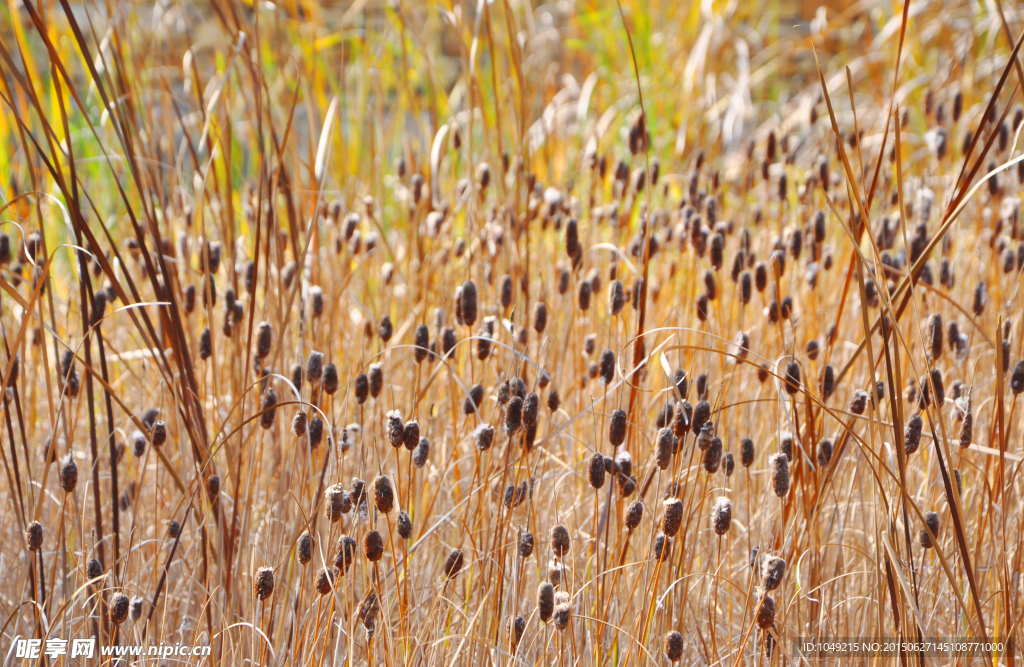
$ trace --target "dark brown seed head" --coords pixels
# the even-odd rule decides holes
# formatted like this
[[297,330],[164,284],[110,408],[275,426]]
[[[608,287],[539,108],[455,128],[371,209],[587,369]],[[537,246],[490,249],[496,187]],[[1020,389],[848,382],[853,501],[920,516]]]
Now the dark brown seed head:
[[1024,360],[1020,360],[1014,367],[1011,377],[1010,386],[1012,391],[1015,396],[1024,392]]
[[375,363],[370,365],[368,370],[369,392],[371,397],[376,398],[380,395],[383,385],[383,371],[381,363]]
[[856,415],[861,415],[865,412],[869,397],[866,391],[858,390],[855,393],[848,406],[850,412]]
[[464,555],[461,549],[455,548],[450,553],[446,559],[443,568],[443,572],[446,579],[452,579],[456,577],[464,566]]
[[325,393],[332,395],[339,389],[339,377],[337,368],[334,363],[328,363],[323,367],[322,383],[322,387]]
[[617,447],[622,445],[625,439],[627,423],[627,416],[625,410],[621,409],[616,409],[611,413],[609,428],[609,440],[612,447]]
[[[346,497],[347,493],[339,482],[327,488],[324,493],[324,511],[325,517],[332,523],[339,521],[345,512]],[[351,507],[351,497],[348,503]]]
[[376,591],[369,590],[358,606],[356,613],[357,618],[367,627],[369,633],[372,627],[380,610],[379,600]]
[[394,508],[394,492],[392,483],[389,477],[385,475],[379,475],[374,480],[372,487],[374,496],[374,500],[377,511],[383,514],[389,514]]
[[831,364],[827,364],[822,371],[821,384],[821,389],[822,399],[826,401],[830,398],[834,391],[835,387],[835,371]]
[[682,524],[684,509],[682,501],[678,498],[672,497],[665,500],[663,504],[663,515],[661,525],[663,533],[669,537],[674,537],[678,532]]
[[640,523],[643,517],[644,505],[640,500],[634,500],[626,509],[624,520],[625,525],[628,532],[632,532]]
[[273,594],[275,585],[273,569],[269,567],[259,568],[254,577],[254,593],[259,600],[265,600]]
[[513,396],[506,407],[506,411],[504,423],[504,430],[506,435],[510,436],[519,431],[522,426],[523,420],[523,407],[524,403],[523,399],[518,396]]
[[913,454],[918,449],[920,444],[923,426],[923,421],[920,413],[915,413],[908,421],[904,429],[905,451],[907,455]]
[[475,444],[478,451],[485,451],[492,446],[495,432],[493,427],[485,424],[478,427],[475,431]]
[[324,359],[323,354],[317,351],[311,351],[307,359],[306,368],[306,377],[311,384],[315,385],[321,380],[324,366],[323,361]]
[[61,467],[59,478],[61,488],[66,493],[71,493],[77,485],[78,479],[78,467],[72,455],[68,454]]
[[88,561],[87,564],[86,571],[88,579],[93,580],[103,576],[103,567],[101,562],[98,559],[94,558]]
[[549,582],[543,582],[538,586],[537,595],[537,602],[538,614],[541,621],[545,623],[549,621],[553,614],[555,593],[554,586]]
[[375,530],[371,530],[364,533],[363,544],[363,552],[366,559],[372,562],[378,562],[383,557],[384,551],[384,544],[381,534]]
[[743,438],[741,441],[741,457],[740,455],[741,464],[748,469],[753,463],[755,456],[755,449],[753,441],[748,438]]
[[509,618],[507,632],[511,651],[514,653],[522,638],[526,627],[526,621],[521,615],[517,615],[514,619]]
[[937,540],[940,527],[940,519],[937,513],[933,511],[925,512],[924,519],[924,525],[919,534],[919,540],[920,544],[925,550],[933,547],[935,543],[932,536]]
[[389,315],[385,314],[380,319],[377,326],[377,333],[381,340],[386,344],[391,338],[394,332],[393,325]]
[[656,536],[655,543],[655,558],[659,561],[665,561],[669,559],[671,555],[672,540],[661,532]]
[[427,357],[429,348],[429,329],[426,324],[419,324],[415,331],[415,343],[416,347],[414,351],[414,356],[416,363],[420,363]]
[[500,284],[500,303],[503,308],[507,308],[511,305],[513,294],[513,281],[511,275],[505,274],[502,278]]
[[800,368],[796,361],[791,361],[786,365],[785,380],[785,389],[788,395],[792,395],[796,394],[800,386]]
[[602,352],[600,359],[600,377],[602,384],[607,385],[611,384],[615,376],[616,365],[614,351],[607,349]]
[[817,446],[817,460],[820,468],[825,469],[830,463],[833,451],[833,445],[831,440],[826,438],[820,441]]
[[533,553],[535,542],[533,534],[527,530],[522,532],[518,535],[517,546],[517,552],[520,558],[526,559]]
[[401,539],[406,540],[411,538],[413,527],[411,519],[407,513],[403,510],[398,513],[396,521],[398,534]]
[[[160,447],[167,441],[167,431],[165,421],[159,420],[154,423],[150,436],[153,447]],[[276,394],[275,396],[275,404],[276,402]]]
[[536,425],[539,412],[539,396],[532,392],[527,395],[523,404],[522,417],[522,421],[528,428]]
[[663,643],[663,649],[666,656],[670,662],[675,663],[681,659],[684,646],[683,636],[677,631],[673,630],[668,632],[665,636]]
[[545,302],[537,302],[534,308],[533,325],[535,330],[538,334],[542,334],[546,328],[547,320],[547,308]]
[[596,453],[592,456],[588,466],[588,477],[590,485],[595,489],[601,489],[605,483],[606,473],[604,462],[604,458],[600,453]]
[[570,546],[570,536],[566,527],[562,524],[558,524],[551,529],[550,534],[550,542],[552,551],[556,557],[561,557],[568,553]]
[[420,438],[420,430],[418,422],[419,421],[413,420],[406,423],[403,428],[402,437],[402,441],[406,449],[412,451],[418,446]]
[[270,353],[273,340],[273,330],[272,325],[268,322],[264,321],[259,323],[256,336],[256,357],[259,359],[265,359]]
[[790,479],[789,460],[785,454],[777,453],[770,456],[768,461],[771,481],[774,494],[779,497],[784,497],[788,494],[790,486]]
[[759,627],[763,630],[768,630],[774,624],[776,609],[776,605],[773,597],[765,592],[758,604],[756,615],[756,621]]
[[333,569],[329,568],[323,568],[317,573],[316,584],[316,588],[319,594],[322,596],[328,595],[331,591],[334,584],[335,575]]
[[720,497],[716,502],[713,508],[711,518],[712,522],[712,526],[716,534],[720,536],[725,535],[729,530],[731,526],[732,516],[732,505],[730,500],[725,497]]
[[356,540],[350,536],[344,535],[339,539],[336,549],[334,564],[341,572],[345,572],[351,565],[356,554],[357,546]]
[[305,532],[299,537],[296,549],[299,562],[304,565],[311,561],[313,553],[313,539],[308,532]]
[[972,441],[973,433],[973,421],[972,398],[972,393],[969,391],[959,436],[959,443],[960,447],[965,448],[969,447]]
[[419,469],[423,467],[428,459],[430,446],[429,441],[426,437],[421,437],[420,441],[416,448],[412,454],[412,461],[415,467]]
[[661,470],[666,470],[669,466],[676,447],[676,439],[670,427],[663,427],[658,432],[656,446],[656,463]]
[[291,382],[297,392],[301,392],[303,384],[303,368],[301,364],[297,363],[292,365],[291,370]]
[[621,451],[616,457],[614,462],[619,471],[622,475],[627,476],[631,475],[632,471],[632,457],[628,451]]
[[763,559],[761,569],[762,584],[766,591],[771,591],[777,589],[781,583],[786,573],[787,565],[785,560],[776,556],[772,556]]
[[357,477],[353,477],[351,481],[352,488],[351,495],[352,502],[357,506],[363,502],[366,498],[365,482]]
[[567,601],[556,605],[553,616],[555,626],[558,630],[563,631],[567,628],[571,620],[572,612],[571,606]]
[[109,618],[113,625],[118,626],[122,624],[128,618],[130,607],[130,601],[127,595],[119,592],[110,597]]
[[703,464],[706,471],[710,474],[717,472],[720,466],[723,452],[723,444],[720,437],[716,436],[711,441],[710,446],[703,452]]
[[696,404],[691,422],[691,430],[696,435],[700,435],[705,424],[709,421],[711,414],[711,406],[709,402],[705,400],[701,400]]
[[172,520],[168,522],[168,536],[173,539],[175,539],[179,537],[181,533],[181,527],[180,523],[176,520]]
[[[260,425],[263,429],[268,429],[273,426],[276,414],[277,395],[275,391],[272,387],[268,387],[264,393],[261,404]],[[155,425],[153,443],[157,447],[157,440],[156,436],[157,428]],[[158,421],[158,425],[164,423]]]
[[298,408],[293,416],[291,423],[291,431],[295,437],[303,437],[306,433],[308,421],[306,412],[300,408]]
[[621,313],[625,304],[625,296],[624,285],[620,280],[616,279],[610,283],[608,292],[609,310],[610,315],[614,317]]
[[28,527],[26,531],[26,545],[29,551],[37,551],[41,548],[43,540],[43,526],[37,521],[33,521]]
[[307,428],[307,432],[309,440],[310,449],[315,449],[318,447],[322,440],[324,428],[324,423],[322,419],[319,415],[315,415],[308,423]]
[[219,498],[220,490],[220,477],[217,475],[210,475],[207,479],[207,483],[206,485],[208,494],[211,500],[215,502]]

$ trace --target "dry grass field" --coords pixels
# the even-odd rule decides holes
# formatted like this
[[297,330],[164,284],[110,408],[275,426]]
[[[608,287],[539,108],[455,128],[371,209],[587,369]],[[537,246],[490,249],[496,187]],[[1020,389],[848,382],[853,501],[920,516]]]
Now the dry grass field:
[[[330,0],[101,2],[10,0],[0,12],[0,663],[6,665],[595,665],[1015,664],[1022,656],[1024,513],[1024,303],[1024,147],[1024,10],[1002,0],[729,1]],[[879,647],[851,655],[811,655],[801,637],[907,641],[898,656]],[[1001,645],[950,654],[925,645],[938,637]],[[92,658],[53,648],[73,639],[95,639]]]

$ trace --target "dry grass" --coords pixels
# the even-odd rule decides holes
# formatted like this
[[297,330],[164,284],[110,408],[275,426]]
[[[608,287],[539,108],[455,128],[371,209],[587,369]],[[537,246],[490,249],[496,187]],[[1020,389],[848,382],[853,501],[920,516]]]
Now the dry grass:
[[862,3],[812,12],[801,3],[516,3],[176,3],[140,5],[22,1],[0,20],[0,165],[5,197],[0,255],[3,402],[0,555],[0,648],[20,637],[98,637],[101,645],[171,642],[212,646],[202,664],[595,664],[781,664],[798,661],[794,637],[1007,637],[1020,644],[1022,513],[1020,394],[1024,389],[1019,285],[1024,263],[1020,8],[960,2]]

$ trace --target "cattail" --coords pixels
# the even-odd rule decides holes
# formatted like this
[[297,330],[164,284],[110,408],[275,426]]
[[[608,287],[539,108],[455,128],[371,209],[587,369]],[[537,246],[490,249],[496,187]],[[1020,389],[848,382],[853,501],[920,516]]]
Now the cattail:
[[567,602],[563,602],[556,605],[553,616],[555,627],[560,631],[564,631],[568,626],[571,620],[571,614],[572,610],[571,605]]
[[385,417],[385,428],[388,438],[388,440],[392,447],[397,448],[402,446],[404,439],[404,427],[401,414],[398,410],[390,410]]
[[500,302],[502,307],[507,309],[511,305],[513,294],[513,281],[511,275],[505,274],[502,278],[500,284]]
[[368,635],[372,636],[373,630],[377,616],[380,610],[380,606],[379,599],[376,592],[371,589],[367,592],[365,596],[359,604],[356,611],[356,616],[364,625],[367,630]]
[[988,300],[987,289],[987,284],[983,281],[979,281],[975,287],[972,308],[972,312],[976,317],[980,317],[983,313]]
[[595,453],[590,460],[588,467],[588,477],[590,485],[595,489],[601,489],[605,483],[606,473],[604,462],[604,457],[599,453]]
[[265,600],[273,594],[275,585],[273,569],[268,567],[258,569],[254,578],[254,593],[259,600]]
[[774,624],[776,609],[776,604],[774,599],[769,593],[764,593],[759,602],[756,614],[756,621],[759,628],[766,631]]
[[786,365],[785,378],[785,386],[786,393],[792,396],[796,394],[800,386],[800,368],[796,361],[791,361]]
[[119,592],[111,596],[109,604],[109,619],[113,625],[118,626],[122,624],[128,617],[130,609],[130,601],[127,595]]
[[296,547],[297,555],[300,563],[304,565],[309,563],[312,559],[313,545],[313,539],[308,532],[304,532],[299,538]]
[[[150,436],[150,439],[154,447],[161,447],[167,441],[167,431],[165,421],[159,420],[154,423]],[[276,394],[273,398],[276,404]],[[268,389],[268,393],[273,391]]]
[[663,513],[661,525],[663,533],[669,537],[674,537],[678,532],[681,526],[684,512],[683,502],[680,499],[673,497],[663,501]]
[[528,427],[536,426],[539,410],[539,397],[536,393],[530,392],[526,397],[523,403],[522,416],[523,423]]
[[920,403],[922,408],[926,407],[931,404],[932,392],[932,386],[934,386],[934,396],[936,405],[941,406],[944,402],[945,396],[943,382],[941,374],[937,368],[933,368],[928,375],[922,377],[920,381],[921,389],[921,396]]
[[781,498],[788,494],[790,486],[790,479],[789,460],[785,454],[781,453],[777,453],[770,456],[768,461],[773,491],[775,495]]
[[303,437],[306,433],[308,421],[306,412],[299,408],[295,412],[291,421],[291,431],[295,437]]
[[138,621],[141,617],[144,603],[144,599],[140,596],[135,596],[130,599],[130,608],[129,615],[132,621]]
[[[339,521],[345,512],[345,496],[347,495],[342,485],[340,483],[329,486],[324,492],[324,511],[325,517],[332,523]],[[352,505],[350,499],[348,505]]]
[[168,524],[168,536],[173,539],[177,539],[181,533],[181,527],[180,523],[176,520],[171,520]]
[[928,338],[928,345],[931,353],[932,361],[938,360],[941,357],[943,348],[943,329],[941,316],[937,313],[933,313],[927,320]]
[[429,351],[429,328],[424,324],[419,324],[415,331],[415,345],[414,356],[416,363],[421,363],[426,357]]
[[554,607],[555,590],[553,585],[549,582],[544,582],[538,585],[537,596],[537,602],[538,614],[542,622],[546,623],[552,618]]
[[29,551],[37,551],[41,548],[43,540],[43,526],[37,521],[33,521],[28,527],[26,531],[26,545]]
[[656,536],[655,543],[655,557],[659,562],[663,562],[669,559],[671,554],[672,539],[661,533],[660,533]]
[[339,377],[337,368],[334,363],[329,363],[324,366],[321,385],[325,393],[332,395],[339,389]]
[[703,464],[706,471],[710,474],[717,472],[720,466],[723,449],[723,444],[720,437],[715,436],[711,440],[710,444],[703,454]]
[[856,415],[862,415],[866,409],[869,397],[867,393],[861,390],[857,390],[855,393],[848,406],[850,412]]
[[384,543],[381,535],[376,529],[365,532],[362,545],[363,549],[364,557],[371,562],[376,563],[382,559],[384,552]]
[[727,452],[725,455],[725,473],[727,478],[732,476],[734,470],[735,462],[734,457],[732,452]]
[[[263,429],[268,429],[272,427],[275,419],[276,411],[277,395],[272,387],[268,387],[264,394],[261,404],[260,425]],[[157,429],[155,426],[154,431],[153,445],[157,446],[156,436]]]
[[627,424],[627,415],[625,411],[621,409],[616,409],[611,413],[609,428],[609,441],[613,448],[622,445],[625,439]]
[[381,340],[386,344],[392,336],[394,332],[392,323],[389,315],[385,314],[380,319],[377,326],[377,333]]
[[919,542],[923,549],[931,549],[935,544],[933,537],[937,538],[940,528],[940,519],[938,514],[932,510],[924,514],[924,527],[920,530],[919,537]]
[[97,579],[103,576],[103,565],[98,559],[92,558],[87,563],[86,570],[87,578],[91,580]]
[[420,430],[418,422],[419,421],[413,420],[405,424],[401,431],[402,442],[407,450],[412,451],[419,444],[420,436]]
[[585,311],[589,310],[592,294],[592,286],[590,282],[585,280],[580,282],[578,292],[578,305],[581,310],[585,312]]
[[398,535],[401,539],[406,540],[412,536],[413,525],[411,519],[407,513],[403,510],[398,513],[396,521]]
[[327,595],[331,592],[334,585],[334,570],[327,568],[323,568],[317,573],[316,584],[316,589],[321,596]]
[[781,583],[785,575],[787,568],[787,564],[785,560],[776,556],[772,556],[763,560],[761,574],[763,586],[766,591],[771,591],[777,589]]
[[819,442],[817,448],[817,460],[820,468],[826,468],[829,464],[831,460],[833,449],[833,445],[831,440],[826,438]]
[[676,447],[675,438],[671,428],[665,427],[658,430],[656,450],[656,463],[661,470],[666,470],[669,466]]
[[616,457],[614,461],[614,466],[625,476],[630,476],[632,472],[632,458],[628,451],[621,451]]
[[966,406],[959,436],[959,444],[961,448],[968,448],[972,442],[973,428],[972,393],[970,390],[968,393]]
[[711,414],[711,407],[709,402],[705,400],[700,400],[695,407],[691,423],[691,430],[696,435],[700,435],[705,424],[709,422]]
[[716,501],[712,511],[712,525],[716,535],[721,536],[725,535],[729,530],[731,526],[732,516],[732,505],[730,500],[725,497],[720,497]]
[[525,559],[529,557],[533,553],[535,542],[533,534],[527,530],[520,533],[517,540],[517,552],[520,558]]
[[220,477],[216,474],[208,476],[206,484],[207,492],[212,501],[216,501],[218,499],[220,492]]
[[464,564],[464,555],[461,549],[455,548],[450,553],[446,559],[442,569],[446,579],[454,579],[462,569]]
[[608,294],[609,312],[612,317],[619,315],[623,310],[625,303],[625,298],[624,285],[620,280],[616,279],[610,283]]
[[334,564],[341,572],[345,572],[351,565],[354,560],[356,554],[357,546],[356,540],[350,536],[344,535],[338,541],[335,555]]
[[556,557],[561,557],[568,553],[570,546],[570,536],[566,527],[562,524],[558,524],[551,529],[550,534],[550,542],[552,551]]
[[383,374],[382,365],[378,363],[370,364],[368,376],[368,389],[370,394],[373,398],[377,398],[380,394],[383,384]]
[[65,493],[71,493],[77,485],[78,479],[78,467],[72,455],[68,454],[63,463],[60,470],[59,477],[60,486]]
[[389,514],[394,508],[394,491],[390,477],[383,475],[379,475],[374,480],[372,486],[375,506],[378,512],[382,514]]
[[753,441],[749,438],[743,438],[741,441],[741,458],[740,456],[741,463],[744,467],[749,468],[753,464],[755,456],[755,449]]
[[643,516],[644,504],[639,500],[634,500],[627,508],[625,514],[624,522],[628,532],[632,532],[641,522]]
[[485,451],[492,446],[495,432],[493,427],[485,424],[478,427],[475,431],[475,444],[478,451]]
[[316,415],[308,421],[307,432],[310,449],[313,450],[319,446],[322,440],[324,428],[324,423],[322,419],[319,415]]
[[423,467],[428,459],[430,446],[429,441],[426,437],[422,437],[412,455],[412,461],[414,466],[418,469]]
[[822,371],[821,382],[821,392],[823,401],[827,401],[833,393],[835,388],[835,371],[831,364],[826,364]]
[[273,335],[273,330],[272,325],[268,322],[264,321],[259,323],[257,330],[256,341],[256,355],[257,359],[265,359],[270,353],[272,345]]
[[523,417],[523,410],[524,400],[518,396],[512,396],[506,407],[506,411],[504,423],[504,430],[506,435],[510,436],[515,433],[522,427]]
[[570,259],[572,259],[574,265],[578,262],[582,254],[582,248],[580,244],[578,233],[578,223],[576,218],[569,218],[566,223],[566,235],[565,239],[566,245],[566,252]]
[[1010,386],[1012,391],[1015,396],[1018,395],[1024,391],[1024,360],[1020,360],[1014,367],[1011,377]]
[[520,614],[513,618],[508,619],[508,623],[506,631],[509,641],[511,653],[515,653],[517,647],[522,639],[526,626],[526,621]]
[[682,656],[684,640],[682,635],[677,631],[673,630],[666,634],[663,643],[663,650],[666,656],[671,663],[678,663]]

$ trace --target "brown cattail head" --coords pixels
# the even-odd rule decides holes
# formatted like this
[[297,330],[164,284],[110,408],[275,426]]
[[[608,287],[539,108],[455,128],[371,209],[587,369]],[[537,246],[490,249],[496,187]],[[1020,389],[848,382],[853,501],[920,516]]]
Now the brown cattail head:
[[785,575],[787,568],[787,564],[785,560],[777,556],[773,556],[762,559],[761,570],[762,585],[766,591],[771,591],[777,589],[781,583]]
[[118,626],[122,624],[128,617],[130,609],[130,601],[127,595],[119,592],[111,596],[109,604],[109,619],[113,625]]
[[43,540],[43,526],[37,521],[33,521],[26,530],[26,545],[29,551],[37,551],[41,548]]
[[397,531],[400,538],[407,541],[412,535],[413,525],[411,519],[407,513],[403,510],[398,513],[396,521]]
[[154,447],[160,447],[167,441],[167,432],[166,423],[161,420],[157,420],[154,424],[150,434],[151,441]]
[[604,461],[604,457],[599,453],[595,453],[591,458],[588,467],[588,477],[590,485],[595,489],[599,489],[603,487],[606,477],[606,473]]
[[923,421],[920,413],[915,413],[907,422],[904,431],[904,444],[906,455],[912,454],[918,450],[920,444],[923,426]]
[[716,436],[711,439],[710,445],[703,453],[703,464],[706,471],[710,474],[717,472],[720,466],[723,452],[723,444],[720,437]]
[[612,447],[617,447],[623,444],[626,435],[627,417],[625,410],[621,409],[615,409],[611,415],[609,425],[609,440]]
[[366,559],[372,562],[376,562],[380,561],[384,553],[384,544],[381,534],[376,530],[371,530],[364,533],[363,544],[363,552]]
[[1024,360],[1020,360],[1014,367],[1011,377],[1010,387],[1015,396],[1018,395],[1024,391]]
[[461,549],[455,548],[450,553],[446,559],[443,568],[443,572],[446,579],[454,579],[462,569],[464,565],[464,555]]
[[709,422],[711,414],[711,406],[709,402],[705,400],[701,400],[696,404],[691,421],[691,429],[694,434],[699,436],[705,424]]
[[308,532],[304,532],[299,538],[297,542],[296,549],[297,555],[300,563],[304,565],[311,561],[313,553],[314,541]]
[[[271,428],[274,424],[276,413],[277,396],[275,391],[272,387],[268,387],[264,393],[261,405],[260,426],[265,429]],[[154,435],[153,444],[157,447],[156,435],[158,427],[154,427]],[[162,423],[158,421],[158,425]]]
[[569,602],[561,602],[555,606],[553,617],[555,626],[559,631],[563,631],[568,628],[572,615],[572,608]]
[[671,428],[667,427],[663,427],[658,431],[656,443],[656,463],[660,470],[667,470],[671,462],[671,460],[676,448],[676,438]]
[[767,630],[774,624],[776,609],[776,604],[774,598],[766,592],[759,601],[756,613],[756,621],[760,629]]
[[172,520],[168,522],[168,536],[173,539],[177,539],[181,533],[181,527],[180,523],[176,520]]
[[308,423],[307,428],[307,433],[309,440],[310,449],[316,449],[322,441],[324,429],[324,423],[322,419],[319,415],[315,415]]
[[533,392],[527,394],[523,403],[522,418],[523,424],[527,427],[532,427],[536,425],[539,412],[539,395]]
[[933,536],[937,539],[941,524],[939,516],[935,511],[929,511],[924,514],[924,525],[919,534],[919,541],[922,548],[927,549],[932,548],[935,544]]
[[546,623],[552,618],[554,607],[555,590],[553,585],[549,582],[543,582],[538,586],[537,595],[537,602],[538,614],[542,622]]
[[291,423],[291,431],[295,437],[301,437],[306,434],[308,421],[306,412],[299,407],[294,414]]
[[865,412],[868,402],[868,393],[862,390],[856,390],[848,406],[850,412],[856,415],[861,415]]
[[566,527],[562,524],[558,524],[550,530],[550,542],[552,551],[556,557],[561,557],[568,553],[570,549],[570,536]]
[[790,486],[790,480],[789,459],[785,454],[781,453],[771,454],[768,460],[771,481],[774,494],[779,497],[784,497],[788,494]]
[[324,366],[321,383],[322,388],[327,395],[332,395],[339,389],[339,377],[337,368],[334,363],[329,363]]
[[338,540],[334,564],[341,572],[345,572],[351,565],[356,554],[357,546],[356,540],[350,536],[344,535]]
[[731,526],[732,516],[732,503],[727,497],[720,497],[716,501],[712,511],[711,519],[713,528],[716,534],[720,536],[725,535],[729,530]]
[[392,447],[397,448],[401,447],[404,441],[404,425],[400,411],[396,410],[390,410],[385,417],[385,430],[387,434],[388,440]]
[[484,424],[478,427],[475,431],[474,441],[478,451],[485,451],[492,446],[495,432],[492,426]]
[[371,589],[366,594],[358,606],[356,612],[356,616],[364,625],[367,629],[368,635],[372,635],[373,628],[378,614],[380,610],[379,600],[376,592]]
[[306,368],[306,376],[310,384],[315,385],[322,379],[324,364],[324,357],[322,353],[317,351],[311,351],[307,359]]
[[522,638],[526,627],[526,621],[521,615],[517,615],[514,619],[510,618],[508,621],[507,633],[510,646],[510,650],[514,653]]
[[960,447],[965,448],[969,447],[972,441],[973,429],[972,391],[969,390],[968,394],[959,436],[959,443]]
[[546,304],[543,302],[537,302],[534,307],[533,325],[535,330],[538,334],[542,334],[546,327],[548,314]]
[[133,621],[138,621],[142,614],[144,603],[144,599],[140,596],[131,597],[130,604],[130,616]]
[[661,524],[663,533],[669,537],[674,537],[678,532],[682,524],[684,509],[683,502],[678,498],[672,497],[665,500],[663,504],[663,515]]
[[374,497],[374,501],[377,511],[383,514],[389,514],[394,508],[394,502],[395,500],[393,486],[389,477],[385,475],[379,475],[374,480],[372,486]]
[[86,571],[88,579],[93,580],[97,579],[103,576],[103,566],[100,560],[93,558],[87,562]]
[[817,460],[820,468],[827,468],[831,460],[833,449],[833,444],[831,440],[826,437],[817,444]]
[[220,491],[220,477],[215,474],[208,476],[206,484],[207,492],[212,501],[216,501],[219,497]]
[[420,363],[425,360],[429,352],[430,343],[429,342],[429,329],[426,324],[419,324],[415,331],[415,345],[414,356],[416,363]]
[[663,643],[663,649],[666,656],[670,662],[674,663],[679,662],[682,656],[684,645],[683,636],[677,631],[673,630],[668,632],[665,636]]
[[669,559],[671,555],[672,539],[661,533],[656,536],[655,543],[655,559],[662,562]]
[[69,453],[65,459],[61,467],[59,476],[60,486],[65,493],[71,493],[76,488],[78,480],[78,467],[72,455]]
[[600,378],[603,385],[609,385],[613,382],[615,375],[616,368],[615,355],[612,350],[607,349],[602,352],[600,359]]
[[785,382],[784,386],[787,393],[792,396],[796,394],[800,386],[800,368],[796,361],[791,361],[786,365],[785,376]]
[[266,358],[270,354],[273,340],[273,327],[269,322],[263,321],[258,324],[256,338],[256,357],[261,360]]
[[510,436],[517,432],[522,426],[523,408],[524,400],[518,396],[512,396],[507,404],[504,425],[504,430],[506,435]]
[[744,467],[748,468],[753,464],[755,456],[755,447],[753,441],[749,438],[743,438],[741,441],[741,453],[740,457],[741,463]]
[[412,461],[414,466],[419,469],[425,465],[429,457],[430,445],[428,438],[424,437],[421,437],[418,445],[412,454]]
[[644,507],[643,503],[639,500],[634,500],[626,509],[624,520],[625,525],[628,532],[632,532],[640,523],[643,517]]
[[386,344],[391,338],[394,332],[393,325],[389,315],[385,314],[380,319],[377,326],[377,333],[381,340]]
[[520,558],[526,559],[533,553],[535,542],[533,534],[527,530],[520,532],[517,539],[517,552]]
[[273,568],[268,567],[258,569],[254,577],[254,593],[259,600],[265,600],[273,594],[275,585]]
[[329,595],[334,585],[335,573],[333,569],[324,567],[318,572],[316,580],[316,589],[321,596]]

